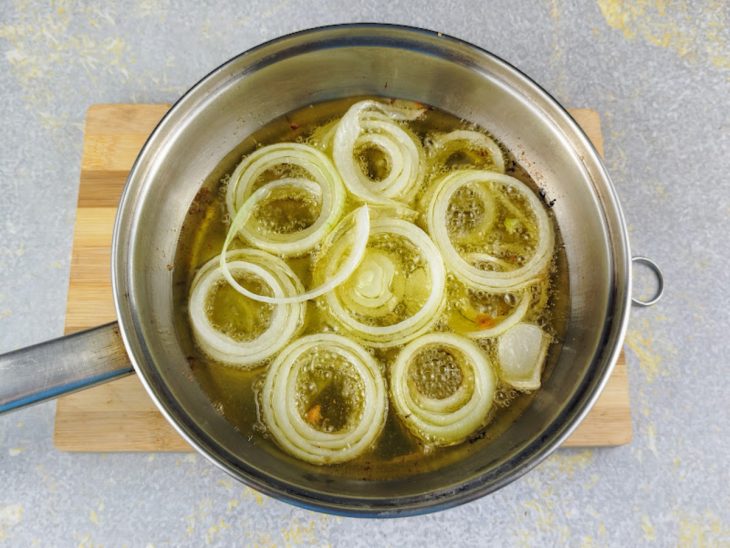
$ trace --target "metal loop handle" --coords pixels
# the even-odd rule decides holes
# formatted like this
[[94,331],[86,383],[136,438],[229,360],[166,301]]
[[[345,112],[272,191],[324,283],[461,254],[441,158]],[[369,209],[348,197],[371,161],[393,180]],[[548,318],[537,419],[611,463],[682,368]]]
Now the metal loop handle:
[[655,262],[647,257],[641,256],[636,256],[632,258],[632,262],[645,265],[653,272],[657,280],[657,289],[653,297],[648,300],[642,300],[632,296],[632,303],[639,307],[649,307],[657,303],[662,298],[664,291],[664,279],[660,268]]

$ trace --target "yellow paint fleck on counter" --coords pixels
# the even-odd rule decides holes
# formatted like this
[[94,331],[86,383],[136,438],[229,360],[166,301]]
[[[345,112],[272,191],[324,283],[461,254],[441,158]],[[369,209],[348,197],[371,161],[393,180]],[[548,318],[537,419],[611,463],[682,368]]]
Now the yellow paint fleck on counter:
[[226,489],[232,489],[234,485],[233,481],[231,479],[226,478],[222,479],[221,479],[216,482],[217,485]]
[[139,15],[144,17],[155,16],[161,21],[165,20],[167,16],[167,13],[171,8],[169,0],[137,0],[136,11]]
[[656,541],[656,532],[654,527],[650,520],[649,516],[645,514],[642,517],[642,528],[644,539],[650,542]]
[[253,544],[254,548],[278,548],[272,537],[270,533],[266,532],[261,532],[263,533],[259,533],[257,540]]
[[557,452],[550,456],[545,466],[553,466],[562,477],[572,478],[576,472],[585,469],[591,463],[594,458],[594,454],[592,449],[587,449],[573,453]]
[[555,517],[552,509],[553,503],[543,503],[537,499],[531,499],[522,503],[522,506],[529,511],[531,521],[541,530],[547,530],[551,529],[555,521]]
[[43,482],[45,487],[49,493],[54,493],[58,492],[58,484],[55,478],[48,472],[43,464],[35,465],[35,472],[39,475]]
[[296,516],[286,528],[282,529],[281,534],[287,545],[311,544],[316,542],[315,529],[316,525],[313,519],[303,524]]
[[552,34],[551,52],[549,61],[552,70],[556,76],[556,91],[561,100],[566,100],[568,95],[567,74],[566,70],[567,66],[565,52],[561,42],[560,37],[563,33],[559,0],[551,0],[550,11],[550,16],[553,23],[554,31]]
[[654,424],[650,423],[647,427],[647,446],[649,450],[653,453],[655,457],[658,457],[658,453],[656,445],[656,429]]
[[198,502],[195,512],[185,517],[186,525],[185,531],[188,536],[192,536],[195,531],[196,531],[198,523],[203,523],[207,521],[212,511],[213,504],[211,499],[207,497]]
[[727,12],[723,0],[714,0],[702,2],[676,2],[668,3],[663,0],[637,0],[629,2],[621,0],[598,0],[598,6],[607,24],[611,27],[622,32],[623,36],[628,40],[640,39],[654,46],[673,51],[681,57],[692,61],[707,62],[718,69],[725,70],[730,69],[730,45],[727,38]]
[[678,523],[678,534],[677,545],[685,547],[701,547],[728,546],[730,543],[730,527],[726,526],[712,511],[707,511],[702,515],[685,513],[681,509],[674,512]]
[[105,505],[104,501],[100,501],[97,505],[95,509],[91,509],[89,513],[89,521],[95,525],[99,525],[101,521],[100,516],[104,509],[105,509]]
[[[564,523],[564,509],[558,496],[552,486],[571,478],[590,465],[594,458],[593,450],[588,449],[579,451],[559,451],[550,456],[540,468],[541,474],[526,476],[525,481],[532,491],[528,499],[522,500],[513,518],[515,522],[523,527],[515,532],[521,545],[535,545],[532,534],[548,534],[558,538],[559,544],[564,545],[571,543],[575,544],[578,537],[574,538],[570,527]],[[600,517],[599,513],[591,508],[586,508],[584,513],[597,521]],[[591,477],[594,486],[598,481],[598,476],[594,473]],[[587,537],[586,543],[593,543],[592,537]],[[598,526],[598,534],[601,535],[601,526]]]
[[244,498],[253,499],[259,507],[265,505],[265,500],[262,494],[255,490],[246,486],[243,491]]
[[583,486],[587,489],[591,489],[597,485],[599,481],[600,477],[598,474],[591,474],[590,478],[589,479]]
[[217,523],[209,527],[206,533],[206,544],[212,544],[218,534],[222,531],[230,528],[230,524],[226,522],[223,518],[220,518]]
[[23,521],[24,513],[24,507],[20,504],[12,504],[0,507],[0,541],[4,541],[10,538],[10,530]]
[[630,329],[626,338],[626,343],[639,360],[639,365],[648,382],[651,383],[659,376],[665,374],[661,369],[661,356],[653,349],[654,343],[653,333],[647,320],[643,320],[637,329]]
[[[56,8],[50,5],[16,6],[16,20],[11,24],[0,24],[0,41],[5,52],[5,59],[22,90],[22,94],[28,108],[37,115],[40,123],[51,131],[69,126],[69,118],[67,114],[53,115],[48,112],[47,108],[59,94],[72,94],[74,89],[58,89],[57,74],[61,68],[72,66],[81,68],[85,74],[85,79],[76,85],[91,85],[102,75],[112,75],[127,79],[128,75],[125,64],[130,48],[120,37],[114,36],[116,22],[109,11],[112,7],[93,4],[74,3]],[[102,28],[109,30],[101,40],[89,34],[76,31],[76,26]]]

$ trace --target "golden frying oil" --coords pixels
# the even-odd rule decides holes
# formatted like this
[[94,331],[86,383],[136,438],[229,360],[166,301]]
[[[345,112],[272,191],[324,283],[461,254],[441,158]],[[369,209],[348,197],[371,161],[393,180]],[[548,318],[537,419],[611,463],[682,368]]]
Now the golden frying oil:
[[[312,105],[292,112],[259,129],[231,151],[208,178],[190,208],[178,245],[174,274],[177,327],[188,352],[188,366],[213,405],[240,433],[274,453],[280,451],[258,418],[257,395],[265,375],[265,365],[250,372],[214,362],[196,348],[190,331],[186,305],[193,277],[200,266],[220,253],[228,226],[224,197],[228,178],[242,157],[261,145],[287,141],[307,142],[316,146],[332,125],[352,104],[367,97],[354,97]],[[434,469],[477,450],[504,432],[529,403],[534,395],[520,393],[506,386],[499,386],[490,422],[461,445],[443,448],[425,447],[403,427],[391,408],[382,434],[372,450],[348,463],[329,466],[329,472],[360,479],[401,477]],[[515,250],[529,249],[536,241],[536,228],[529,214],[509,211],[502,203],[497,209],[493,226],[508,226],[509,230],[475,236],[472,224],[485,214],[478,202],[470,198],[468,188],[453,200],[467,205],[449,211],[452,238],[460,252],[467,252],[488,240],[500,241],[489,251],[513,265],[525,260]],[[357,408],[358,380],[345,368],[324,367],[299,379],[298,407],[304,417],[324,432],[345,427],[353,407]],[[557,355],[568,307],[567,267],[558,228],[550,215],[556,234],[555,255],[548,279],[532,288],[532,306],[526,319],[540,324],[554,339],[542,379],[549,375]],[[467,290],[450,275],[447,282],[448,304],[436,328],[462,330],[468,325],[507,313],[516,302],[513,295],[494,295]],[[268,308],[249,302],[229,287],[220,287],[212,293],[210,317],[222,330],[241,340],[253,338],[266,327]],[[304,196],[276,197],[268,202],[266,214],[253,218],[256,224],[282,233],[293,232],[312,224],[319,213],[317,202]],[[443,111],[431,108],[419,120],[409,123],[410,130],[427,146],[435,133],[478,128]],[[435,397],[448,396],[463,379],[461,369],[446,359],[444,368],[438,373],[444,380],[444,386],[428,386],[423,376],[433,377],[425,361],[411,368],[412,382]],[[362,170],[378,181],[385,177],[389,169],[387,158],[376,149],[356,150]],[[437,173],[430,173],[430,180],[448,170],[467,167],[490,168],[488,160],[473,151],[465,150],[449,156]],[[337,330],[320,305],[309,301],[302,335]],[[523,181],[537,192],[537,185],[504,147],[506,173]],[[285,260],[307,287],[311,282],[311,256]],[[399,349],[373,351],[386,374]],[[479,310],[478,318],[466,317],[460,306],[467,302]],[[377,321],[383,326],[398,321],[404,312],[402,308],[391,316]],[[427,185],[414,200],[421,211],[428,198]],[[403,307],[418,309],[423,295],[404,300]],[[488,342],[481,344],[496,364],[494,344]],[[264,291],[251,279],[238,279],[254,291]],[[520,206],[518,197],[510,195],[508,199]],[[403,265],[413,260],[403,255]],[[470,237],[459,238],[460,229]],[[421,218],[415,222],[425,228]],[[349,202],[348,211],[357,205]]]

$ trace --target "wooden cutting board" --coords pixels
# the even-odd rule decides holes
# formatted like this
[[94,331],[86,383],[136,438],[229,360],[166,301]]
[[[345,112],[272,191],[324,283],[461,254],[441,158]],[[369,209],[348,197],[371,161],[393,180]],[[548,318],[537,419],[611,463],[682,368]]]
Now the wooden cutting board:
[[[146,138],[170,105],[92,105],[87,112],[76,222],[75,227],[65,329],[69,333],[115,320],[110,279],[110,247],[117,204],[131,166]],[[61,398],[57,406],[54,441],[57,448],[67,451],[105,452],[118,451],[187,451],[191,450],[160,414],[135,376],[131,376]],[[564,446],[608,446],[629,443],[632,435],[626,364],[622,353],[606,388],[591,412]],[[603,155],[603,145],[598,113],[590,110],[576,109],[570,111]]]

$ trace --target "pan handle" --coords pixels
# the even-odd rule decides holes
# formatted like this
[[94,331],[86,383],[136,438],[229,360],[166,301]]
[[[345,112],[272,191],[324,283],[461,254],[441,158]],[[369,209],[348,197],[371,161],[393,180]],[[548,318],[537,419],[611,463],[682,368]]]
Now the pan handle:
[[0,414],[111,380],[132,373],[133,369],[123,344],[117,322],[108,324],[11,352],[0,356]]
[[663,295],[664,291],[664,278],[661,270],[657,264],[654,261],[647,257],[641,256],[634,256],[632,259],[632,263],[637,264],[641,264],[647,267],[654,275],[656,279],[657,285],[656,291],[652,297],[646,300],[636,297],[632,297],[632,302],[635,306],[642,307],[650,307],[657,303]]

